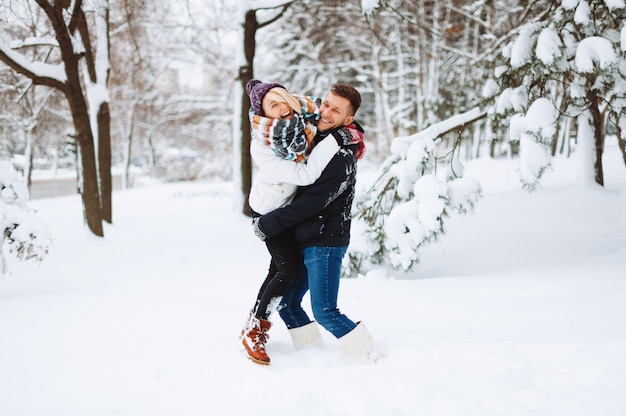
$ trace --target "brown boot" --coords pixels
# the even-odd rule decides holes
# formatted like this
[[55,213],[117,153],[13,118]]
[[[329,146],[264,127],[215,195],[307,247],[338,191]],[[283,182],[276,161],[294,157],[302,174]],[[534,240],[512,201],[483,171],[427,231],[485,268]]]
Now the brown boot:
[[270,365],[270,359],[265,350],[265,344],[268,340],[269,336],[267,333],[271,327],[271,322],[267,320],[251,317],[243,331],[241,338],[242,344],[244,346],[247,357],[257,364],[266,365]]

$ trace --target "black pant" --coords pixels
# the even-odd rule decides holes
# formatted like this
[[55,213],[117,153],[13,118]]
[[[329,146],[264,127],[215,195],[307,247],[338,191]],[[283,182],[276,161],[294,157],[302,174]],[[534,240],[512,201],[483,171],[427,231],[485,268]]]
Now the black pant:
[[287,289],[298,277],[301,270],[304,266],[302,255],[295,240],[293,229],[288,229],[280,234],[264,241],[271,256],[270,264],[268,273],[259,291],[253,312],[255,317],[262,319],[268,319],[271,314],[282,298]]

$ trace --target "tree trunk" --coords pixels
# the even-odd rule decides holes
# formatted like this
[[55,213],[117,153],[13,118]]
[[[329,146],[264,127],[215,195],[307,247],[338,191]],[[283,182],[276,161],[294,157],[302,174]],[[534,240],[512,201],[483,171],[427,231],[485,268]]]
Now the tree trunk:
[[80,153],[82,169],[82,198],[85,214],[85,219],[90,230],[97,236],[103,236],[102,215],[102,210],[99,191],[93,134],[90,126],[88,109],[83,95],[79,77],[78,62],[72,53],[73,59],[65,59],[65,70],[68,78],[65,91],[68,101],[76,134],[76,141],[80,149]]
[[239,68],[239,80],[241,84],[241,145],[240,149],[241,171],[241,191],[244,196],[242,211],[245,215],[250,215],[249,196],[252,180],[252,162],[250,152],[250,142],[251,138],[250,123],[248,115],[248,111],[250,107],[249,100],[246,91],[246,85],[248,81],[252,79],[253,71],[253,63],[255,52],[255,37],[258,26],[255,10],[248,10],[245,16],[244,35],[244,47],[245,63]]
[[[80,153],[82,169],[82,199],[85,212],[85,218],[89,229],[97,236],[104,236],[102,224],[102,211],[99,192],[95,153],[95,148],[89,122],[89,117],[86,108],[76,109],[74,105],[70,104],[76,135],[77,144],[80,146]],[[76,96],[74,99],[67,97],[70,102],[77,100]],[[82,94],[79,99],[82,100]]]
[[102,211],[102,219],[109,223],[112,223],[112,186],[111,163],[111,148],[110,125],[110,115],[108,102],[103,102],[97,115],[98,133],[98,164],[100,179],[100,187]]
[[28,189],[31,190],[32,181],[33,159],[33,145],[34,127],[27,126],[25,132],[25,151],[24,170],[23,175]]
[[[128,117],[126,125],[127,133],[122,132],[126,137],[127,146],[126,151],[124,164],[123,185],[126,190],[130,185],[130,169],[132,161],[132,154],[134,131],[134,116],[136,107],[136,103],[134,101],[126,112],[126,116]],[[151,140],[151,132],[148,136],[148,141],[150,145],[150,150],[149,154],[151,155],[153,150]],[[150,167],[154,169],[153,158],[149,162]]]
[[621,121],[622,121],[619,117],[619,115],[616,115],[617,120],[616,121],[616,130],[618,145],[620,150],[621,150],[625,167],[626,167],[626,140],[622,135],[622,126]]
[[594,171],[595,175],[595,182],[604,187],[602,159],[604,148],[604,129],[603,118],[599,106],[599,99],[595,93],[596,92],[591,92],[587,95],[591,103],[589,109],[592,119],[592,126],[594,135],[595,151]]

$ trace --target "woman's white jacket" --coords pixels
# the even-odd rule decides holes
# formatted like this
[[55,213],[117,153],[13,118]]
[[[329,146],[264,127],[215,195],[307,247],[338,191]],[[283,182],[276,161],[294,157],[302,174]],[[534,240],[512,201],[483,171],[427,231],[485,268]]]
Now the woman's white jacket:
[[290,160],[285,160],[275,155],[271,147],[256,140],[252,140],[250,149],[251,155],[258,169],[254,177],[249,199],[249,203],[252,210],[262,215],[289,204],[295,195],[298,186],[305,186],[314,183],[319,177],[330,160],[339,149],[338,142],[330,135],[317,144],[305,162],[297,162]]

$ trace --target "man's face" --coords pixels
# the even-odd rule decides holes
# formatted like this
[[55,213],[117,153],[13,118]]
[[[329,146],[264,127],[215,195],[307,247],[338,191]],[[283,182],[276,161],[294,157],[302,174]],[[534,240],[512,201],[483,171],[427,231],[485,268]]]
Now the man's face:
[[350,102],[348,99],[330,92],[329,92],[322,102],[320,109],[320,118],[317,126],[319,130],[323,132],[331,130],[338,127],[349,125],[354,119],[350,111]]

